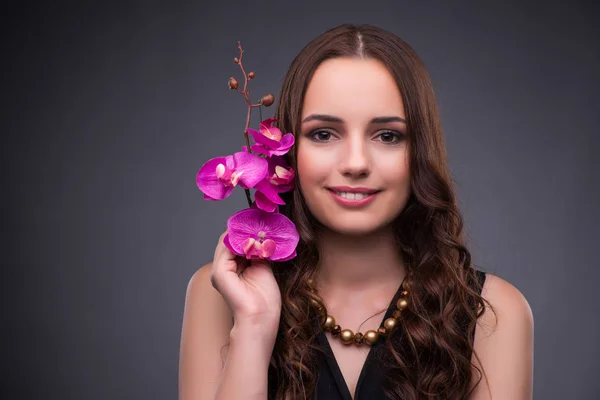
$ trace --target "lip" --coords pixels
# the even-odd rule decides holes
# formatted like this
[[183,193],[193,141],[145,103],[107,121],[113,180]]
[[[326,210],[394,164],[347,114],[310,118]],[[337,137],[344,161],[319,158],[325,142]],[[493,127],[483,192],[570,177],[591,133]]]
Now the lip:
[[362,187],[336,186],[338,187],[328,187],[330,190],[338,192],[344,192],[361,193],[372,194],[377,192],[380,190]]
[[[374,201],[379,191],[377,190],[365,188],[336,187],[328,188],[328,190],[332,196],[335,201],[342,206],[346,207],[350,207],[354,208],[363,207],[369,204]],[[352,200],[341,197],[335,192],[344,192],[365,193],[369,195],[365,198],[360,200]]]

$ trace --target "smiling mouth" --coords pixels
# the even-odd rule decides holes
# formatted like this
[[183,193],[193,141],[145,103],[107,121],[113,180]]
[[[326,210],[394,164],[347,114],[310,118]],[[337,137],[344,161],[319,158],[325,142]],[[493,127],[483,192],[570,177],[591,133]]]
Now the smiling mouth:
[[332,191],[334,190],[331,191],[336,194],[338,196],[348,200],[362,200],[376,193],[365,193],[345,192]]
[[380,192],[380,190],[367,190],[363,189],[359,191],[341,191],[328,188],[326,189],[333,194],[335,198],[340,200],[343,204],[348,205],[354,203],[358,205],[366,204]]

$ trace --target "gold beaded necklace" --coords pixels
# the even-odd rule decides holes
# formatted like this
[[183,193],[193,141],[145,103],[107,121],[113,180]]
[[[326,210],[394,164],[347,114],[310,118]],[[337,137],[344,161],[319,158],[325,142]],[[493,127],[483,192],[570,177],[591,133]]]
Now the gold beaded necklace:
[[[394,329],[397,324],[402,311],[408,307],[408,300],[407,298],[409,285],[408,280],[405,278],[401,284],[402,290],[399,298],[396,303],[396,310],[393,311],[392,317],[387,318],[382,325],[377,331],[373,330],[369,330],[363,334],[360,332],[355,333],[349,329],[342,329],[336,322],[334,317],[326,313],[317,301],[313,299],[311,302],[320,314],[322,327],[325,331],[329,331],[333,337],[339,337],[342,343],[348,345],[352,344],[361,345],[365,344],[371,346],[376,343],[379,338],[387,335]],[[323,303],[322,298],[318,295],[313,280],[308,280],[310,291]]]

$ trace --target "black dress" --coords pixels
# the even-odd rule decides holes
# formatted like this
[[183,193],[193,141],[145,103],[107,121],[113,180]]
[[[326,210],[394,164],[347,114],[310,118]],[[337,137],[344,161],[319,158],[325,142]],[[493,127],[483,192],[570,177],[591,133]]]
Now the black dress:
[[[317,373],[318,379],[315,392],[312,397],[312,400],[351,400],[352,398],[325,334],[322,331],[317,338],[318,342],[324,351],[319,357],[319,370]],[[384,347],[384,340],[379,340],[370,349],[358,379],[356,387],[354,400],[374,400],[385,399],[382,387],[382,373],[378,366],[377,359],[381,351],[387,351]],[[395,309],[395,304],[401,293],[401,286],[393,298],[382,321],[390,317]],[[481,289],[485,280],[485,273],[481,271],[477,270],[477,276],[479,280]]]

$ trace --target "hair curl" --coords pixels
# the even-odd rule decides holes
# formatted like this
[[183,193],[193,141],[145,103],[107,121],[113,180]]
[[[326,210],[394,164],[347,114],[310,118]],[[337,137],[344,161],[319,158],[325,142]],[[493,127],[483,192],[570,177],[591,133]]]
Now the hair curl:
[[[409,304],[393,333],[385,338],[387,358],[384,391],[390,399],[465,399],[476,385],[470,386],[475,369],[478,375],[477,384],[482,378],[482,371],[471,363],[475,325],[486,307],[471,260],[471,256],[464,243],[463,223],[446,160],[446,153],[437,106],[430,78],[421,59],[408,44],[393,34],[375,26],[343,24],[326,32],[306,45],[293,61],[284,79],[275,115],[283,132],[300,133],[301,112],[307,86],[320,62],[337,57],[347,57],[376,59],[384,63],[395,78],[404,103],[407,120],[411,179],[411,195],[405,208],[394,223],[394,231],[410,277]],[[282,293],[282,314],[269,372],[269,391],[275,399],[309,398],[315,390],[318,347],[315,341],[320,328],[310,321],[320,318],[310,301],[319,301],[309,289],[308,280],[315,276],[319,255],[315,240],[318,223],[307,208],[300,189],[284,194],[287,205],[281,211],[293,220],[300,234],[297,257],[292,261],[274,264],[273,269]],[[289,164],[296,169],[296,147],[287,155]]]

